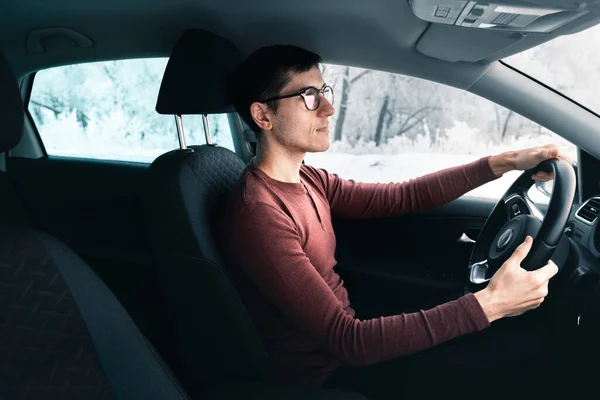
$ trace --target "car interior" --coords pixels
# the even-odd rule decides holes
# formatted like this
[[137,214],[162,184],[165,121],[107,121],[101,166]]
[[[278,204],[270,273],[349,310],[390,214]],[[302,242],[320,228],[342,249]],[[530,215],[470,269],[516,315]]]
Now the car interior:
[[[339,270],[358,315],[369,318],[419,310],[427,301],[460,291],[480,291],[510,253],[498,242],[517,244],[527,233],[537,237],[527,268],[535,269],[550,256],[561,269],[538,316],[566,342],[594,340],[600,331],[600,115],[501,60],[559,38],[590,29],[600,22],[600,1],[542,0],[497,0],[489,2],[450,0],[339,0],[294,2],[221,0],[149,0],[143,4],[133,1],[7,0],[0,7],[0,202],[0,399],[365,399],[359,392],[287,386],[274,381],[268,355],[227,273],[218,244],[219,224],[227,194],[255,153],[255,137],[232,107],[228,77],[243,58],[262,46],[290,43],[319,53],[325,62],[417,77],[466,91],[504,107],[552,131],[577,146],[575,166],[556,159],[537,168],[555,172],[554,186],[547,204],[534,203],[527,194],[535,182],[525,173],[519,177],[499,200],[463,196],[447,205],[418,214],[371,220],[334,219]],[[163,134],[179,144],[148,162],[51,155],[29,107],[37,74],[50,68],[104,61],[168,57],[155,104],[155,113],[173,118],[173,128]],[[214,143],[210,115],[227,114],[233,149]],[[201,116],[205,143],[187,145],[186,116]]]

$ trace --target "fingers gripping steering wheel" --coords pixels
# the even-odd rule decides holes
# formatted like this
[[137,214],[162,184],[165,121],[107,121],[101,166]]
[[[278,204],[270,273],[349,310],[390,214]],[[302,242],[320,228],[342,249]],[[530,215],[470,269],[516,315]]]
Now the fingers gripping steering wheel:
[[[521,265],[526,270],[535,270],[545,265],[552,256],[560,271],[568,254],[568,241],[563,239],[563,233],[574,201],[576,182],[574,169],[570,163],[562,159],[556,158],[540,163],[537,167],[523,172],[500,199],[486,221],[473,248],[469,262],[466,292],[474,292],[483,288],[494,274],[513,253],[517,246],[529,235],[534,239],[531,249]],[[527,192],[534,182],[531,176],[540,170],[554,173],[554,187],[545,217],[528,197]]]

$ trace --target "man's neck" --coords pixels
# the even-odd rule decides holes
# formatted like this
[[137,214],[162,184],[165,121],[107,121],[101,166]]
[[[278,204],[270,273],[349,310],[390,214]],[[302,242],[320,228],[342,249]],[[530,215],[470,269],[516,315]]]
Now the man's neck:
[[259,145],[257,149],[257,153],[253,164],[272,178],[279,181],[295,183],[300,183],[300,178],[299,171],[306,153],[293,153],[283,147],[271,148],[265,148]]

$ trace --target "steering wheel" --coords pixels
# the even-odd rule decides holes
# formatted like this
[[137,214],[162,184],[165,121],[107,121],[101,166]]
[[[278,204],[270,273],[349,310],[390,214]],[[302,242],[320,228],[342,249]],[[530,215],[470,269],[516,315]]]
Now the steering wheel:
[[[488,217],[472,250],[468,266],[468,279],[465,292],[474,292],[484,288],[495,273],[525,239],[528,234],[534,239],[528,255],[520,265],[525,269],[531,271],[544,266],[551,257],[560,269],[564,266],[569,250],[568,241],[563,234],[574,200],[576,185],[576,179],[574,169],[570,163],[562,159],[554,158],[543,162],[532,169],[524,171],[509,188],[498,202]],[[545,216],[527,196],[527,192],[534,183],[531,176],[540,170],[547,172],[554,172],[554,185],[547,212]]]

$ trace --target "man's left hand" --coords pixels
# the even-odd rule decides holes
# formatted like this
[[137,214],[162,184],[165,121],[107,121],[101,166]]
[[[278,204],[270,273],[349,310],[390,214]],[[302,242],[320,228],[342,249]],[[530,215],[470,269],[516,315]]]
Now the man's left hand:
[[[549,159],[556,158],[560,158],[564,159],[572,165],[573,161],[565,152],[556,145],[552,144],[548,145],[524,149],[512,152],[506,152],[490,158],[490,165],[497,176],[501,176],[502,174],[511,170],[525,170],[533,168],[542,162]],[[545,182],[553,179],[553,172],[539,171],[532,176],[532,179],[537,182]]]
[[[555,158],[560,158],[564,159],[572,165],[573,165],[572,159],[562,150],[557,146],[553,144],[543,146],[525,149],[518,151],[515,161],[515,170],[525,170],[533,168],[545,160]],[[536,174],[532,175],[532,179],[537,182],[544,182],[554,179],[553,172],[538,171]]]

